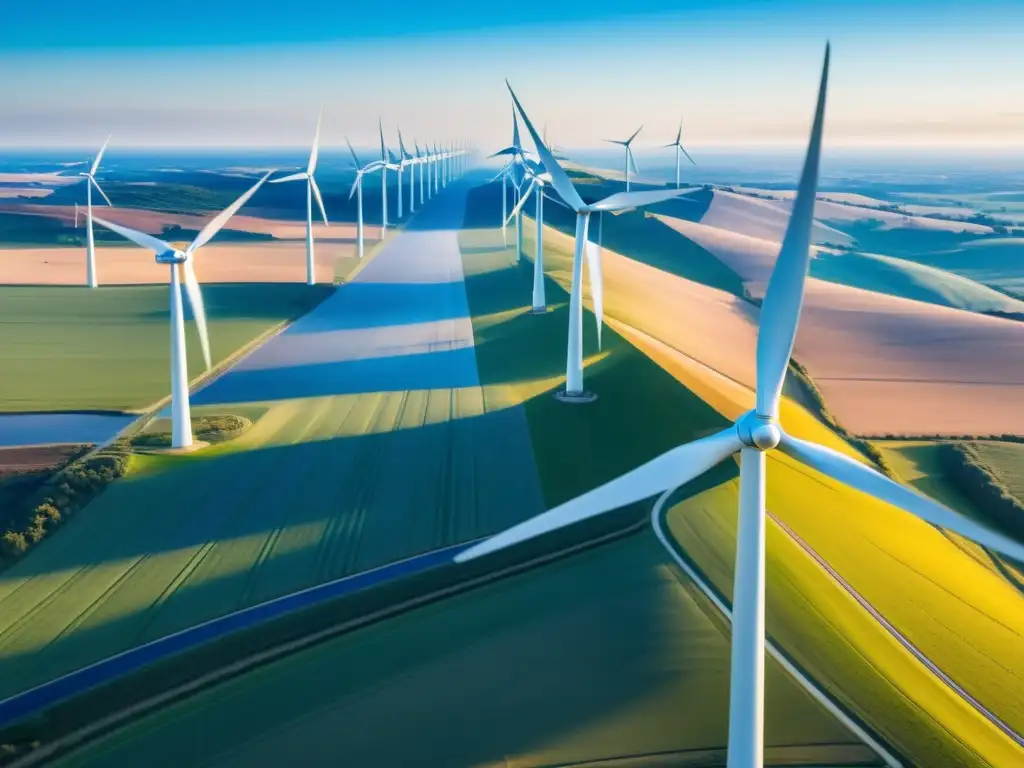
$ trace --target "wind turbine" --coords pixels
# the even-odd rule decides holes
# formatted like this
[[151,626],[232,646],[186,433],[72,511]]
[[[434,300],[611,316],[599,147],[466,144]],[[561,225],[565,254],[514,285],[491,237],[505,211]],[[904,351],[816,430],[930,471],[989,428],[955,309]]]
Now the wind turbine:
[[419,163],[418,156],[410,153],[405,149],[400,130],[399,131],[400,150],[410,169],[409,174],[409,184],[408,193],[410,214],[415,212],[416,205],[415,192],[416,167]]
[[676,188],[680,189],[680,154],[684,155],[692,164],[697,165],[689,155],[681,143],[681,122],[680,120],[679,128],[674,142],[663,146],[663,148],[667,148],[671,147],[675,149],[675,178]]
[[542,164],[526,159],[524,166],[531,180],[530,185],[522,196],[519,208],[523,206],[531,193],[535,193],[535,214],[536,236],[532,298],[532,313],[537,314],[547,313],[546,304],[543,264],[543,221],[544,189],[551,181],[551,175],[547,173]]
[[321,193],[314,177],[318,156],[321,125],[323,108],[321,107],[317,120],[314,138],[306,170],[273,180],[271,184],[284,183],[294,181],[305,181],[307,190],[306,245],[306,257],[307,285],[316,285],[315,272],[313,227],[313,199],[315,195],[325,226],[329,225]]
[[421,151],[417,142],[414,141],[414,145],[417,162],[420,168],[419,173],[419,193],[421,206],[425,204],[425,188],[424,175],[429,163],[429,159],[428,155]]
[[182,266],[186,291],[196,324],[206,369],[211,368],[211,361],[205,309],[194,267],[195,256],[199,249],[210,241],[263,184],[273,171],[270,171],[226,209],[208,222],[184,252],[156,237],[96,218],[97,222],[142,247],[154,251],[157,263],[170,266],[171,369],[172,448],[189,447],[192,443],[184,321],[178,265]]
[[389,164],[388,152],[385,145],[382,126],[382,122],[379,120],[381,159],[380,163],[382,194],[382,212],[381,235],[382,239],[387,228],[388,209],[387,196],[387,171],[389,167],[392,168],[395,166]]
[[357,248],[358,258],[362,259],[364,254],[363,198],[362,193],[363,175],[377,171],[380,165],[377,160],[361,167],[360,161],[346,136],[346,143],[350,152],[356,174],[356,178],[350,191],[349,199],[350,201],[354,193],[357,197]]
[[545,145],[533,126],[511,87],[506,81],[516,107],[533,140],[542,164],[551,178],[550,184],[565,204],[576,213],[576,225],[572,283],[570,295],[570,314],[568,335],[566,389],[558,395],[564,400],[586,401],[594,398],[583,391],[582,332],[582,273],[584,253],[588,262],[592,296],[597,326],[598,341],[600,346],[603,320],[603,290],[601,272],[600,250],[588,240],[589,219],[592,213],[632,209],[674,198],[683,193],[677,190],[654,190],[634,192],[618,192],[591,204],[585,203],[565,172]]
[[[109,135],[94,159],[89,171],[79,174],[86,179],[86,209],[87,284],[91,289],[98,286],[96,271],[92,203],[92,190],[94,186],[108,205],[112,206],[111,202],[96,180],[95,176],[104,153],[109,143],[111,137]],[[76,228],[77,226],[77,214],[76,216]]]
[[434,176],[434,191],[436,195],[440,190],[440,181],[441,171],[442,155],[436,142],[434,144],[435,167]]
[[506,227],[508,222],[507,211],[507,185],[511,168],[516,162],[526,159],[521,143],[518,123],[515,106],[512,107],[513,136],[511,144],[493,153],[489,158],[504,156],[510,156],[509,162],[495,178],[502,178],[502,228],[503,244],[507,245]]
[[[393,167],[397,169],[397,176],[398,180],[397,189],[397,216],[400,220],[403,216],[403,175],[406,168],[412,165],[412,157],[405,149],[400,129],[397,129],[399,140],[399,153],[397,158],[392,153],[391,158]],[[410,182],[410,190],[409,195],[412,199],[412,186]]]
[[605,140],[625,147],[625,186],[627,193],[630,189],[630,169],[632,168],[634,174],[638,175],[638,171],[631,149],[631,144],[643,128],[642,124],[634,133],[634,134],[624,141],[620,140]]
[[739,524],[734,581],[728,761],[729,768],[760,768],[763,763],[765,504],[765,452],[775,449],[819,472],[935,525],[955,532],[1024,563],[1023,546],[886,477],[871,468],[832,449],[788,435],[778,422],[781,393],[797,330],[809,260],[827,88],[829,53],[827,45],[814,120],[799,186],[786,234],[763,301],[757,345],[756,407],[721,432],[678,447],[596,489],[503,532],[455,556],[456,562],[466,561],[623,506],[678,488],[736,453],[740,454]]

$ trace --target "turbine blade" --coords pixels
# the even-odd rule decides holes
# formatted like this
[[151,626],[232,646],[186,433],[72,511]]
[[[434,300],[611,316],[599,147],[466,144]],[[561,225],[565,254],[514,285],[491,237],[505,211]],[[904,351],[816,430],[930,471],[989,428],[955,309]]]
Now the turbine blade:
[[893,481],[869,467],[831,449],[783,434],[779,447],[784,453],[836,480],[912,514],[931,524],[953,531],[978,543],[1024,563],[1024,545],[961,515],[931,499]]
[[730,425],[726,430],[673,449],[610,482],[496,535],[462,552],[454,558],[456,562],[468,561],[618,508],[637,502],[689,482],[737,451],[742,445],[735,427]]
[[557,196],[550,195],[545,193],[545,198],[555,203],[568,210],[572,210],[568,205]]
[[551,154],[540,138],[507,80],[505,81],[514,102],[535,144],[538,153],[543,164],[552,177],[552,185],[556,191],[569,206],[575,210],[579,210],[585,207],[585,204],[566,173]]
[[272,180],[268,183],[274,184],[294,181],[299,180],[305,180],[308,176],[308,172],[303,171]]
[[623,142],[628,146],[632,142],[641,131],[644,125],[641,125],[629,138],[626,142]]
[[381,156],[381,161],[386,163],[388,158],[387,157],[385,145],[384,140],[382,124],[381,120],[379,118],[379,132],[380,136]]
[[525,193],[520,195],[520,198],[512,210],[505,222],[506,226],[514,219],[524,206],[527,199],[535,187],[535,183],[531,182]]
[[187,255],[193,253],[212,239],[235,213],[249,200],[268,178],[273,170],[266,173],[256,184],[240,196],[236,201],[206,224],[186,251]]
[[675,145],[681,145],[681,120],[678,128],[677,135],[675,142]]
[[686,149],[685,149],[680,143],[679,148],[686,157],[692,164],[696,165],[695,161],[692,158],[688,153]]
[[314,137],[306,173],[312,176],[316,167],[318,158],[321,128],[323,107],[322,104],[318,115]]
[[625,146],[627,145],[625,141],[617,140],[608,140],[606,139],[602,141],[604,141],[608,143],[613,143],[618,145]]
[[90,176],[88,178],[88,182],[93,184],[96,189],[101,195],[108,205],[112,207],[112,203],[109,198],[100,186],[94,177]]
[[602,211],[614,211],[629,208],[642,207],[689,194],[693,194],[694,190],[652,190],[621,192],[615,193],[601,200],[586,206],[586,210],[593,212]]
[[519,153],[519,150],[515,147],[507,147],[498,151],[493,154],[488,156],[488,159],[500,156],[509,155],[515,155]]
[[635,161],[631,148],[627,145],[626,149],[628,158],[632,171],[635,175],[639,175],[639,171]]
[[514,107],[512,111],[513,123],[513,136],[512,145],[517,149],[521,147],[521,142],[518,123],[516,116],[516,110]]
[[361,170],[357,172],[357,176],[350,189],[350,193],[348,197],[349,201],[354,196],[361,181],[363,173]]
[[162,254],[175,251],[174,247],[168,243],[151,235],[112,223],[94,215],[92,220],[115,232],[125,238],[144,248],[152,251],[157,254]]
[[601,249],[598,244],[588,239],[585,244],[585,256],[587,261],[590,286],[596,323],[596,327],[599,351],[602,346],[603,311],[603,280],[601,256]]
[[316,199],[323,218],[324,224],[329,226],[328,220],[320,190],[313,176],[309,176],[309,181],[313,194]]
[[184,285],[196,324],[205,365],[208,371],[211,366],[211,359],[205,309],[197,277],[194,268],[194,253],[187,254],[186,259],[182,266],[184,275]]
[[346,135],[345,139],[346,143],[353,161],[354,166],[357,171],[361,168],[361,164],[350,142]]
[[108,136],[98,153],[91,166],[89,173],[92,177],[97,171],[104,153],[112,136],[108,135]]
[[757,348],[756,413],[776,418],[785,375],[795,340],[803,299],[805,283],[811,254],[810,250],[826,100],[830,51],[827,45],[824,60],[814,119],[801,178],[786,232],[762,302]]

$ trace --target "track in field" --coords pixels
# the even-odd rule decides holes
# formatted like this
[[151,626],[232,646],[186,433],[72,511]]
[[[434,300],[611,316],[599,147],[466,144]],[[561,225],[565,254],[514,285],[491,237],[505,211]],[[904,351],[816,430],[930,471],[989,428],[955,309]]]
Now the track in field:
[[193,398],[196,405],[259,403],[269,410],[248,433],[234,443],[191,457],[146,459],[137,473],[116,484],[16,567],[0,575],[0,696],[6,696],[132,646],[248,605],[434,548],[485,535],[541,511],[543,503],[525,417],[518,408],[487,412],[478,380],[456,231],[463,217],[464,189],[450,188],[405,231],[398,234],[359,276],[295,325],[253,353]]

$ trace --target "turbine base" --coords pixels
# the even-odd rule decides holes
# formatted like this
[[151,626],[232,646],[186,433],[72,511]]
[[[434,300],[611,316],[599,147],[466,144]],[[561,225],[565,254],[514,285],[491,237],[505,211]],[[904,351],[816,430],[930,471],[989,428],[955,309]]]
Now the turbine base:
[[564,390],[560,390],[553,395],[555,399],[565,403],[580,404],[584,404],[594,402],[599,397],[596,393],[584,391],[578,392],[568,392]]
[[545,306],[538,307],[532,307],[529,314],[538,315],[542,315],[547,313],[551,311],[549,307]]

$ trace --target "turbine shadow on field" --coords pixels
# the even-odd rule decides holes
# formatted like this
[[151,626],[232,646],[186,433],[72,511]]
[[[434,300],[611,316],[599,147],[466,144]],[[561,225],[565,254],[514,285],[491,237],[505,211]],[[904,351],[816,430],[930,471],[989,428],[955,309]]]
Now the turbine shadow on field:
[[[142,470],[111,486],[48,541],[0,576],[0,696],[137,644],[257,602],[443,546],[482,537],[541,512],[544,507],[527,430],[519,408],[480,413],[479,398],[460,402],[461,393],[435,392],[325,400],[306,407],[301,424],[279,424],[280,438],[298,442],[250,450],[147,459]],[[45,608],[25,623],[7,602],[14,593],[26,600],[31,592]],[[340,431],[361,428],[375,433],[337,436]],[[63,598],[47,601],[54,588]],[[95,589],[110,578],[109,589]],[[29,588],[10,591],[16,583]]]

